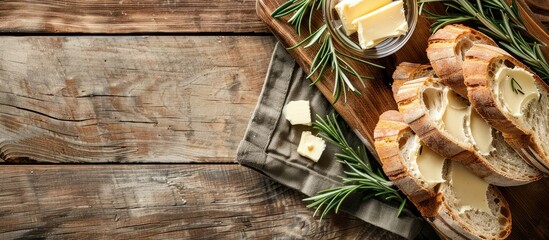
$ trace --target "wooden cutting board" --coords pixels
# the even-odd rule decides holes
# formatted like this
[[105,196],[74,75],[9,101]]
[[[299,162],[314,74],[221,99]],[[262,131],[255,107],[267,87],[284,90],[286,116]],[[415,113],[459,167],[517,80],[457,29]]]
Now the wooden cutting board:
[[[393,55],[373,62],[386,66],[385,70],[374,68],[350,61],[362,75],[373,76],[376,80],[366,81],[365,88],[358,83],[354,84],[362,94],[361,96],[351,93],[347,93],[347,102],[342,96],[338,102],[334,104],[334,108],[362,139],[365,144],[373,151],[373,131],[380,114],[385,111],[397,108],[390,89],[391,76],[396,66],[402,61],[421,63],[428,63],[425,52],[427,45],[427,39],[430,35],[429,30],[429,22],[421,16],[411,39],[403,48]],[[511,207],[513,218],[513,228],[510,239],[543,239],[549,237],[549,216],[546,212],[549,207],[549,193],[545,190],[549,189],[549,180],[546,178],[540,181],[523,186],[501,189]],[[285,22],[289,18],[275,19],[269,15],[286,0],[257,0],[257,12],[259,16],[284,46],[289,47],[301,41],[308,33],[304,33],[301,37],[296,34],[293,27]],[[319,47],[314,46],[307,49],[301,47],[289,52],[301,67],[308,72],[315,53]],[[334,77],[327,71],[320,82],[316,86],[328,100],[333,101],[333,85]],[[317,27],[321,25],[323,21],[321,12],[316,12],[313,17],[313,25]],[[443,8],[439,6],[428,10],[439,11]],[[549,39],[544,31],[539,32],[545,34],[541,39]]]

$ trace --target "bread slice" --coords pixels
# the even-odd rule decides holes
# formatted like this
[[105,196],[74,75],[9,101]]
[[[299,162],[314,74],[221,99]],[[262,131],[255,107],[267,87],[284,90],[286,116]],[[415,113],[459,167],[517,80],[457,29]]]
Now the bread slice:
[[397,94],[396,100],[400,111],[403,115],[406,122],[427,146],[446,158],[461,162],[471,171],[488,183],[499,186],[513,186],[522,185],[540,179],[543,174],[526,163],[504,140],[500,132],[494,130],[472,109],[467,100],[462,98],[442,83],[439,79],[431,77],[425,77],[407,81],[400,88]]
[[[549,173],[549,86],[543,82],[540,78],[526,66],[501,49],[492,46],[479,44],[474,46],[467,52],[463,66],[463,71],[471,103],[483,118],[496,129],[502,132],[505,139],[518,153],[532,165],[545,173]],[[531,77],[516,78],[509,78],[499,81],[496,77],[502,68],[511,68],[517,71],[521,71]],[[506,97],[522,97],[533,96],[538,99],[521,100],[518,107],[516,99],[506,99]],[[533,89],[538,93],[537,97],[529,92],[524,93],[522,87]],[[509,92],[510,87],[514,93]]]
[[435,73],[430,65],[427,64],[423,65],[415,63],[403,62],[398,65],[393,73],[392,77],[393,79],[393,83],[392,87],[393,95],[396,99],[396,95],[400,86],[409,80],[414,79],[425,77],[435,77]]
[[[418,159],[417,154],[421,154],[423,148],[426,148],[405,122],[401,114],[395,111],[387,111],[381,115],[378,123],[374,131],[375,147],[382,164],[383,169],[387,175],[418,209],[424,218],[440,232],[445,238],[452,239],[502,239],[508,236],[511,230],[512,220],[508,204],[496,187],[489,186],[486,191],[489,210],[468,209],[463,210],[462,200],[457,198],[457,190],[450,175],[452,168],[460,167],[450,161],[442,160],[444,165],[439,171],[445,180],[435,185],[425,185],[426,179],[422,173],[427,172],[418,168]],[[476,176],[471,175],[474,179]]]
[[[450,184],[442,184],[436,199],[424,202],[417,208],[422,208],[424,213],[422,216],[449,239],[504,239],[508,237],[511,231],[512,225],[512,218],[509,206],[504,197],[495,186],[489,186],[488,190],[486,193],[491,213],[476,211],[468,211],[462,212],[458,210],[460,207],[459,200],[456,196]],[[431,208],[431,206],[438,206],[434,212]],[[452,162],[451,165],[460,163]]]
[[476,30],[459,24],[452,25],[447,25],[436,32],[428,39],[428,47],[426,51],[431,64],[437,75],[442,81],[442,83],[446,85],[463,97],[467,99],[467,89],[464,83],[464,80],[462,72],[462,63],[466,52],[475,44],[487,44],[496,46],[496,44],[491,38]]
[[381,159],[383,169],[386,174],[407,196],[412,202],[420,202],[435,197],[436,193],[433,186],[430,185],[427,180],[423,178],[419,171],[419,167],[415,161],[410,161],[412,155],[417,154],[421,146],[419,138],[415,135],[404,121],[401,114],[396,111],[387,111],[380,116],[380,120],[376,126],[374,133],[375,142],[374,143],[376,150]]

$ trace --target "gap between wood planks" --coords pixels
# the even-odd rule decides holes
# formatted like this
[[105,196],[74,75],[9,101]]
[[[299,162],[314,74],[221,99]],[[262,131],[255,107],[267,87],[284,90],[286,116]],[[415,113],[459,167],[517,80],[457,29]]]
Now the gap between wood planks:
[[257,101],[274,46],[274,39],[269,36],[88,36],[37,36],[0,37],[3,43],[0,47],[0,72],[0,106],[0,158],[29,163],[32,159],[44,162],[109,162],[124,163],[133,162],[145,163],[171,162],[233,162],[238,146]]
[[210,36],[214,37],[221,36],[225,37],[238,36],[246,37],[265,36],[273,36],[272,32],[176,32],[172,33],[154,32],[143,32],[121,33],[97,33],[75,32],[58,33],[42,32],[35,33],[23,32],[0,32],[0,37],[20,36],[21,37],[31,37],[35,36],[38,37],[42,36],[51,37],[95,37],[93,36],[102,37],[113,37],[150,36],[160,36],[158,37],[167,36]]
[[94,33],[162,32],[268,32],[266,28],[257,17],[255,10],[255,0],[193,0],[171,1],[160,0],[138,1],[110,0],[69,1],[65,0],[52,1],[31,0],[27,1],[3,1],[0,7],[0,31],[6,32],[61,33],[79,32]]
[[[6,162],[0,163],[0,166],[28,166],[30,167],[35,166],[39,167],[44,166],[61,166],[59,167],[68,166],[103,166],[110,165],[115,166],[122,165],[119,163],[106,162],[90,163],[56,163],[40,162],[32,160],[28,160],[25,162]],[[240,165],[240,163],[236,161],[216,162],[184,162],[178,163],[164,162],[154,163],[155,162],[148,163],[133,163],[131,162],[122,164],[125,166],[153,166],[160,165],[158,166],[165,165],[163,166],[170,165],[190,165],[188,164],[197,165],[208,165],[215,166],[217,165],[222,166],[226,165],[229,166],[236,165]],[[242,165],[243,168],[248,168],[246,167]]]
[[231,165],[208,167],[201,165],[114,165],[104,166],[75,165],[67,167],[27,165],[0,169],[0,179],[3,183],[0,187],[0,226],[0,239],[54,237],[77,239],[88,238],[124,239],[153,237],[165,239],[198,238],[208,237],[234,239],[248,238],[252,239],[277,237],[284,238],[325,238],[354,239],[362,237],[369,239],[400,239],[399,237],[344,214],[331,215],[321,223],[301,200],[304,196],[251,170]]

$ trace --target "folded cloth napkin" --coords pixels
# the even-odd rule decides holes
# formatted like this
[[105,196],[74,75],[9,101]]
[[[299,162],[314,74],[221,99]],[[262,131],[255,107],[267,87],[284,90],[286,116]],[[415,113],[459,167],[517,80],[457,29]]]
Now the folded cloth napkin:
[[[282,113],[282,109],[289,101],[300,100],[309,100],[313,117],[318,114],[323,117],[334,111],[330,104],[317,88],[309,86],[310,82],[299,67],[281,44],[277,44],[275,48],[259,100],[244,137],[238,148],[237,159],[239,163],[258,171],[280,183],[303,193],[307,196],[311,196],[322,190],[341,185],[340,178],[343,174],[343,166],[335,160],[336,147],[328,144],[319,161],[315,163],[302,157],[297,154],[297,149],[302,131],[312,131],[311,127],[298,125],[292,126],[285,118]],[[397,218],[397,207],[389,205],[375,199],[364,201],[357,198],[345,200],[342,210],[359,218],[369,223],[409,239],[416,238],[420,232],[422,236],[429,235],[434,236],[431,228],[422,218],[415,216],[409,211],[405,211]],[[346,131],[350,138],[357,139],[351,131]]]

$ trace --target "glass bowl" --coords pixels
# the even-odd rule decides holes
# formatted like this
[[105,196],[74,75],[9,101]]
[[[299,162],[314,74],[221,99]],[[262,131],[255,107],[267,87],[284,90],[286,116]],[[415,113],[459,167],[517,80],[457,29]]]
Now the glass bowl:
[[326,0],[322,10],[325,22],[329,31],[333,37],[334,41],[336,42],[346,50],[356,56],[365,58],[374,59],[386,57],[396,52],[405,45],[412,35],[416,26],[418,18],[418,5],[416,0],[403,0],[406,21],[408,22],[408,32],[404,35],[399,36],[386,39],[378,44],[374,47],[369,49],[362,49],[359,45],[356,33],[349,36],[347,36],[342,26],[342,24],[337,13],[334,8],[336,4],[340,2],[340,0]]

